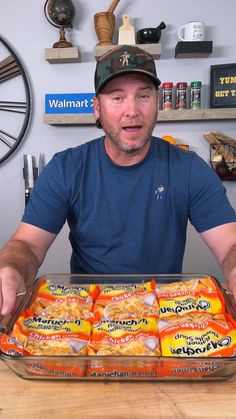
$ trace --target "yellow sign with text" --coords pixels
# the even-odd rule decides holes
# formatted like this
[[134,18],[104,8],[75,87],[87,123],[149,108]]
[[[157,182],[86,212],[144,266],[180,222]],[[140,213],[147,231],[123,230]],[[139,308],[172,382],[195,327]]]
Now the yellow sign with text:
[[226,64],[222,65],[211,66],[211,74],[210,95],[210,107],[236,107],[236,64]]

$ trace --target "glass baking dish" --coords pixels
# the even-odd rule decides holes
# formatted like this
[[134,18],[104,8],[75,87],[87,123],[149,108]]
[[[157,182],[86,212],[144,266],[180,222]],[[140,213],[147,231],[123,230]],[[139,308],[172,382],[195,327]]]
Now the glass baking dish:
[[[170,380],[223,380],[231,378],[236,372],[236,357],[179,357],[145,356],[75,356],[31,356],[7,355],[0,351],[0,358],[19,376],[26,379],[89,380],[147,380],[151,381]],[[90,284],[98,284],[102,287],[111,284],[115,285],[144,283],[153,279],[159,284],[184,281],[196,278],[205,278],[210,276],[206,274],[200,274],[132,275],[115,275],[52,274],[39,277],[24,295],[20,295],[17,299],[17,305],[12,315],[0,319],[0,334],[4,332],[8,334],[22,311],[29,306],[33,300],[38,287],[42,280],[47,280],[50,284],[59,283],[67,285],[72,284],[79,284],[86,288]],[[236,311],[232,294],[222,286],[218,280],[214,278],[224,298],[227,312],[236,320]]]

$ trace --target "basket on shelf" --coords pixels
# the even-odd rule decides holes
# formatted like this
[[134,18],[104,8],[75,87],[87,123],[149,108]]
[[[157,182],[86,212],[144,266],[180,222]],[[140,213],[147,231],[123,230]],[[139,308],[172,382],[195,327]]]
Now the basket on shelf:
[[210,144],[210,163],[212,167],[220,178],[222,180],[232,181],[236,181],[236,144],[228,143],[220,144]]
[[210,132],[205,134],[204,133],[204,137],[208,142],[210,146],[210,163],[212,167],[215,171],[221,180],[236,181],[236,140],[222,133],[216,132]]

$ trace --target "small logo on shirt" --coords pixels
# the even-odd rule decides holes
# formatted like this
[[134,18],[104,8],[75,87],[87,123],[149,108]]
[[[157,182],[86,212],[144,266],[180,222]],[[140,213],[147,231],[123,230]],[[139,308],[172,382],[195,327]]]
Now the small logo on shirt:
[[163,199],[166,191],[166,189],[164,185],[160,184],[155,190],[155,195],[157,200]]

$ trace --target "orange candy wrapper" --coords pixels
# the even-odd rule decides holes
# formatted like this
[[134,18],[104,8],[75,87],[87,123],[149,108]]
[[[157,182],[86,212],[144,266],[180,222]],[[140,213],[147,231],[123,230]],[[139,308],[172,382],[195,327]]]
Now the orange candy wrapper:
[[210,376],[216,374],[220,374],[220,370],[224,370],[227,365],[222,358],[221,362],[218,360],[216,361],[211,358],[203,361],[197,359],[197,358],[191,360],[189,359],[187,363],[185,359],[175,358],[170,359],[166,358],[156,369],[156,376],[164,379],[174,378],[183,379],[199,379],[203,377]]
[[[19,351],[24,355],[56,355],[87,355],[87,344],[89,340],[91,331],[91,326],[88,321],[78,320],[72,322],[68,320],[43,318],[43,317],[34,316],[30,310],[26,310],[18,319],[15,324],[13,330],[8,337],[8,340],[2,340],[6,335],[1,338],[2,349],[5,353],[9,353],[12,344],[19,348]],[[7,343],[10,346],[7,348]]]
[[200,314],[193,314],[186,317],[182,316],[173,318],[159,320],[158,324],[160,336],[162,356],[179,357],[231,357],[236,355],[236,325],[234,320],[229,315],[225,314],[214,315],[206,314]]
[[155,281],[150,281],[144,284],[116,285],[108,285],[103,288],[98,296],[94,306],[94,316],[96,322],[101,319],[106,320],[110,320],[134,318],[134,319],[146,317],[158,317],[159,309],[155,292]]
[[75,379],[81,377],[85,375],[86,367],[85,361],[76,359],[74,361],[70,359],[69,361],[62,360],[56,361],[57,360],[47,361],[42,360],[38,361],[36,360],[35,362],[29,361],[26,364],[26,368],[28,373],[33,375],[31,376],[37,375],[41,376],[45,378],[49,377],[50,378],[52,377],[65,379],[69,378]]
[[[52,319],[41,317],[36,317],[28,308],[18,319],[10,335],[3,334],[1,338],[1,350],[7,355],[24,355],[35,356],[35,361],[27,360],[25,366],[28,373],[34,375],[41,375],[45,377],[67,377],[74,378],[83,376],[85,372],[86,366],[85,361],[78,361],[77,355],[87,355],[87,346],[91,332],[91,325],[88,321],[80,320],[72,321],[60,319]],[[75,361],[63,359],[66,355],[73,357]],[[45,356],[51,356],[52,360],[41,360]],[[53,359],[53,356],[62,358],[57,360]]]
[[191,279],[159,284],[153,279],[145,283],[88,285],[68,284],[43,280],[35,292],[30,307],[21,314],[9,335],[3,333],[0,337],[0,345],[2,353],[11,356],[22,356],[22,366],[30,376],[38,375],[47,378],[75,378],[79,377],[144,379],[161,378],[198,378],[226,374],[230,358],[236,356],[236,322],[227,311],[234,312],[226,305],[223,294],[213,277],[199,276]]
[[101,356],[101,361],[96,360],[90,362],[91,365],[87,373],[90,376],[107,376],[114,377],[118,375],[133,377],[144,376],[155,376],[156,372],[154,367],[150,367],[142,358],[130,361],[127,358],[126,362],[120,362],[118,358],[110,362],[103,358],[103,356],[145,356],[160,356],[160,352],[159,339],[156,319],[152,318],[143,319],[109,320],[104,320],[94,324],[91,339],[88,345],[88,355],[96,355]]
[[183,316],[189,313],[194,313],[203,312],[212,314],[223,313],[225,312],[225,306],[223,298],[213,278],[209,277],[205,278],[194,279],[187,281],[156,285],[156,292],[160,308],[160,318],[163,318],[179,316]]
[[88,348],[88,355],[141,355],[156,356],[160,355],[159,339],[156,320],[153,318],[142,318],[144,319],[116,320],[104,320],[94,324],[91,339]]
[[4,333],[0,336],[0,346],[3,353],[7,355],[14,356],[20,356],[24,355],[25,351],[24,349],[26,342],[26,338],[15,326],[14,332],[13,332],[9,335],[8,335]]
[[57,319],[61,318],[69,320],[87,319],[91,318],[94,302],[99,291],[98,285],[91,285],[87,288],[77,284],[65,285],[61,284],[49,283],[45,280],[40,285],[39,289],[38,289],[30,308],[36,315],[53,319]]

